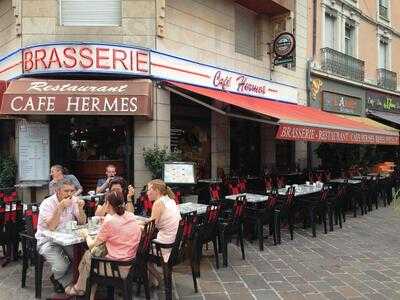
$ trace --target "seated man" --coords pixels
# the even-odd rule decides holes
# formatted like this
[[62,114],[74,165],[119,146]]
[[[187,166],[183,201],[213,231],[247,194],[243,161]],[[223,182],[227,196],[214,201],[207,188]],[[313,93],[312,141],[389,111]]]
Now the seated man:
[[83,209],[85,202],[74,196],[75,190],[74,184],[65,177],[54,184],[55,194],[43,200],[40,206],[37,230],[35,237],[37,240],[37,248],[39,253],[45,257],[46,261],[50,263],[53,274],[51,278],[54,284],[56,279],[64,288],[72,282],[73,278],[73,274],[70,259],[72,256],[72,246],[66,247],[53,243],[49,237],[45,233],[46,230],[54,231],[66,227],[67,222],[77,220],[78,224],[84,224],[86,221],[86,216]]
[[77,196],[81,194],[83,189],[77,178],[74,175],[70,174],[64,174],[64,168],[60,165],[53,165],[50,170],[50,174],[52,178],[52,179],[49,184],[49,194],[52,195],[56,192],[54,187],[57,182],[62,179],[65,178],[72,182],[75,188],[74,196]]
[[97,193],[101,193],[106,192],[109,187],[109,184],[112,179],[116,176],[116,168],[114,165],[110,164],[106,166],[106,173],[105,171],[106,177],[104,178],[98,179],[97,183],[96,192]]
[[[111,180],[109,185],[110,189],[110,191],[117,191],[126,195],[125,209],[128,211],[133,213],[134,211],[133,203],[132,199],[134,195],[134,189],[131,184],[128,187],[128,191],[126,194],[126,184],[125,180],[121,177],[115,177],[115,178]],[[103,201],[103,203],[98,204],[95,214],[97,216],[104,216],[106,213],[106,206]]]

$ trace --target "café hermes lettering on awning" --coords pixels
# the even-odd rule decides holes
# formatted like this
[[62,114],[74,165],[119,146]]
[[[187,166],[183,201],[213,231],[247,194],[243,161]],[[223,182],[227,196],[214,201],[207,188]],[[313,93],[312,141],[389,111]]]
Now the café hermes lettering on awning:
[[4,94],[1,109],[1,113],[10,114],[76,114],[135,115],[144,116],[148,118],[152,118],[152,86],[150,80],[110,81],[85,81],[51,80],[47,81],[43,80],[17,80],[12,82]]

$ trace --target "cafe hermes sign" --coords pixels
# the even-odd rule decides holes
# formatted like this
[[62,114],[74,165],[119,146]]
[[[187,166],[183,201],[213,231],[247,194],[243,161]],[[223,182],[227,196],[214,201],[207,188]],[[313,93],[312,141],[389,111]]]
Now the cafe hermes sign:
[[365,132],[361,132],[345,130],[315,127],[286,124],[281,124],[278,129],[276,136],[277,139],[291,140],[310,141],[314,142],[337,143],[360,144],[376,144],[399,145],[399,135],[388,135],[377,133]]
[[103,115],[139,115],[151,118],[152,112],[151,91],[152,89],[151,80],[144,80],[116,81],[104,81],[50,80],[20,80],[12,81],[3,98],[1,109],[1,113],[12,114],[73,114],[90,115],[94,114]]

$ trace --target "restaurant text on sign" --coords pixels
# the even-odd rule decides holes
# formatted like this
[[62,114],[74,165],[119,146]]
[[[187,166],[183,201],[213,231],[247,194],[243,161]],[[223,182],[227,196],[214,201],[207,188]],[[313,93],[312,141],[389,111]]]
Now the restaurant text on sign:
[[148,118],[152,118],[152,85],[150,80],[146,79],[124,81],[60,80],[28,80],[22,79],[11,82],[10,86],[4,94],[0,113],[11,114],[106,114],[115,115],[119,114],[126,115],[140,115]]
[[399,137],[395,135],[388,135],[377,133],[368,133],[335,129],[313,127],[292,125],[280,125],[276,137],[279,139],[324,142],[365,144],[386,144],[399,145]]
[[150,56],[148,51],[131,48],[120,47],[116,46],[98,45],[53,45],[51,46],[40,46],[29,48],[23,50],[23,73],[33,73],[53,70],[62,72],[69,71],[83,71],[87,72],[100,71],[115,71],[127,73],[149,75]]

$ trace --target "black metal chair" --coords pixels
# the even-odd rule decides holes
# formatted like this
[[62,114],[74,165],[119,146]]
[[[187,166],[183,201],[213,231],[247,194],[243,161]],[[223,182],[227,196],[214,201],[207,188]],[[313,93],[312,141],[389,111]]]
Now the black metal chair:
[[238,196],[236,199],[230,214],[227,219],[223,220],[219,223],[218,233],[221,241],[221,245],[223,258],[223,265],[226,266],[228,265],[228,254],[227,247],[228,243],[233,235],[237,235],[240,242],[241,249],[242,255],[242,259],[245,260],[245,256],[243,236],[243,220],[247,204],[246,196]]
[[200,218],[199,224],[197,226],[197,242],[198,246],[197,259],[197,265],[200,274],[200,261],[202,253],[203,245],[212,242],[213,244],[215,260],[217,270],[219,267],[219,261],[217,244],[218,236],[218,229],[219,215],[221,206],[219,202],[218,204],[213,204],[208,206],[207,209],[206,214],[204,218]]
[[[321,191],[319,198],[315,199],[299,199],[296,201],[298,206],[305,211],[309,218],[313,237],[316,237],[316,221],[318,215],[322,220],[324,228],[324,233],[327,234],[327,216],[328,212],[331,216],[331,206],[328,200],[329,186],[324,185]],[[332,222],[332,219],[329,220]]]
[[275,191],[268,195],[268,200],[251,206],[250,206],[248,202],[246,209],[246,217],[245,222],[255,226],[256,231],[259,243],[259,247],[260,251],[264,251],[264,233],[263,226],[269,224],[269,231],[273,236],[274,245],[277,245],[280,234],[280,224],[279,215],[280,211],[275,208],[278,202],[278,196],[275,188]]
[[35,298],[41,298],[42,286],[42,282],[43,266],[45,258],[37,252],[37,242],[35,236],[35,231],[33,219],[33,215],[26,215],[25,218],[25,232],[21,233],[20,234],[22,245],[22,273],[21,286],[23,289],[26,285],[26,277],[28,268],[30,264],[33,264],[35,268]]
[[[151,242],[155,229],[155,219],[146,223],[142,232],[141,239],[137,252],[136,257],[127,261],[120,261],[104,258],[92,257],[91,262],[90,275],[87,280],[85,295],[88,300],[90,297],[92,284],[97,284],[103,286],[112,287],[111,292],[115,288],[120,288],[123,292],[123,299],[125,300],[132,299],[132,284],[134,280],[138,281],[138,293],[140,290],[140,285],[143,283],[145,290],[146,299],[150,299],[150,293],[147,267],[148,255],[150,250]],[[120,267],[130,267],[129,271],[126,277],[121,276]],[[110,292],[107,299],[111,298]]]
[[[185,214],[179,224],[175,240],[173,243],[168,244],[162,243],[156,240],[152,241],[156,249],[156,254],[150,256],[150,261],[151,261],[162,267],[165,287],[165,299],[169,300],[172,299],[172,272],[174,266],[184,261],[186,256],[185,250],[189,248],[189,258],[191,266],[193,281],[195,292],[198,292],[197,281],[198,273],[196,269],[197,255],[195,246],[197,237],[196,228],[197,216],[196,212],[190,212],[192,213]],[[162,251],[167,249],[171,249],[168,261],[165,262],[162,255]]]
[[[282,198],[278,198],[278,203],[276,207],[276,208],[279,212],[280,216],[280,220],[284,219],[286,218],[289,229],[290,237],[291,240],[293,240],[294,236],[295,210],[295,188],[294,186],[290,186],[287,190],[285,196]],[[277,240],[278,243],[281,243],[281,240],[280,231],[278,231],[278,235]],[[274,193],[278,193],[277,191]]]

